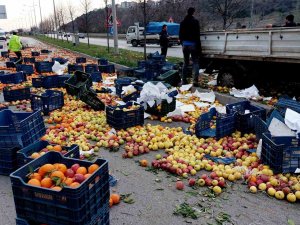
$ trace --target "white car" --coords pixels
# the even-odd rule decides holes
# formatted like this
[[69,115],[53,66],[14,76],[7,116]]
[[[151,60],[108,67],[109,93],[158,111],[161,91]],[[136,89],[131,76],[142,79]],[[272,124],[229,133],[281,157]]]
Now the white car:
[[8,40],[7,39],[6,35],[4,31],[0,31],[0,40],[4,41]]

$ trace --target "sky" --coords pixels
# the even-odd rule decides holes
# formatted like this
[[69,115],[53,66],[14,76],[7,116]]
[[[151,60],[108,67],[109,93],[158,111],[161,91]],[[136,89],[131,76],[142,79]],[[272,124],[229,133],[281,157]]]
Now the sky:
[[[21,27],[28,28],[35,24],[33,5],[35,5],[35,12],[36,16],[37,24],[41,21],[40,18],[39,1],[40,1],[41,5],[42,17],[46,17],[53,13],[53,0],[4,0],[0,0],[0,5],[6,5],[7,19],[0,19],[0,28],[5,29],[3,30],[10,31]],[[57,8],[61,4],[67,5],[69,1],[76,7],[79,15],[81,11],[81,4],[82,0],[55,0],[55,4]],[[90,0],[92,3],[92,9],[101,8],[105,7],[104,0]],[[115,0],[116,4],[120,4],[123,0]],[[108,0],[108,4],[111,4],[111,0]]]

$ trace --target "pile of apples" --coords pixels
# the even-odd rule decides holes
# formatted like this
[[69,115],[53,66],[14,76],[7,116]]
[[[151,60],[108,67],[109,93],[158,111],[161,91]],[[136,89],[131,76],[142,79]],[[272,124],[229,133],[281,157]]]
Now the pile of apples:
[[270,196],[272,196],[280,200],[285,199],[290,202],[296,202],[298,199],[300,202],[300,177],[292,174],[280,174],[274,175],[272,170],[267,166],[261,165],[251,171],[251,173],[245,175],[244,177],[247,182],[250,192],[254,193],[258,193],[258,190],[266,192]]

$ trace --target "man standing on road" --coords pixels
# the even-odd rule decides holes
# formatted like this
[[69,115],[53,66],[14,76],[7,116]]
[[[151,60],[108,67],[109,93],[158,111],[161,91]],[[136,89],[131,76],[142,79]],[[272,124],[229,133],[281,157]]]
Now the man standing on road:
[[21,54],[22,45],[20,39],[20,38],[21,37],[17,36],[17,32],[14,31],[12,37],[10,39],[9,43],[8,50],[14,52],[16,55],[18,59],[18,63],[20,63],[22,59],[22,52]]
[[183,84],[187,84],[187,78],[188,68],[190,60],[190,56],[191,56],[193,64],[193,82],[194,86],[198,86],[199,68],[199,54],[201,50],[200,37],[200,28],[199,21],[194,18],[195,8],[190,8],[189,7],[187,16],[183,20],[180,25],[179,38],[182,45],[183,52],[184,58],[184,63],[182,76]]
[[160,35],[160,41],[161,51],[161,55],[164,55],[166,59],[167,53],[169,42],[169,36],[167,30],[167,25],[164,24],[162,27],[162,30],[159,35]]

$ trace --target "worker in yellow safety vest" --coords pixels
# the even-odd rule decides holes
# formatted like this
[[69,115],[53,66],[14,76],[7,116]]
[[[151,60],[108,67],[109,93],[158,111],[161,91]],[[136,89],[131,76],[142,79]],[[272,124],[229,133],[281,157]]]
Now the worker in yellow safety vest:
[[17,63],[21,63],[22,59],[22,55],[21,51],[22,47],[22,42],[21,44],[20,38],[21,37],[17,36],[17,32],[14,31],[12,37],[10,39],[8,47],[8,50],[14,52],[16,55],[18,59]]

